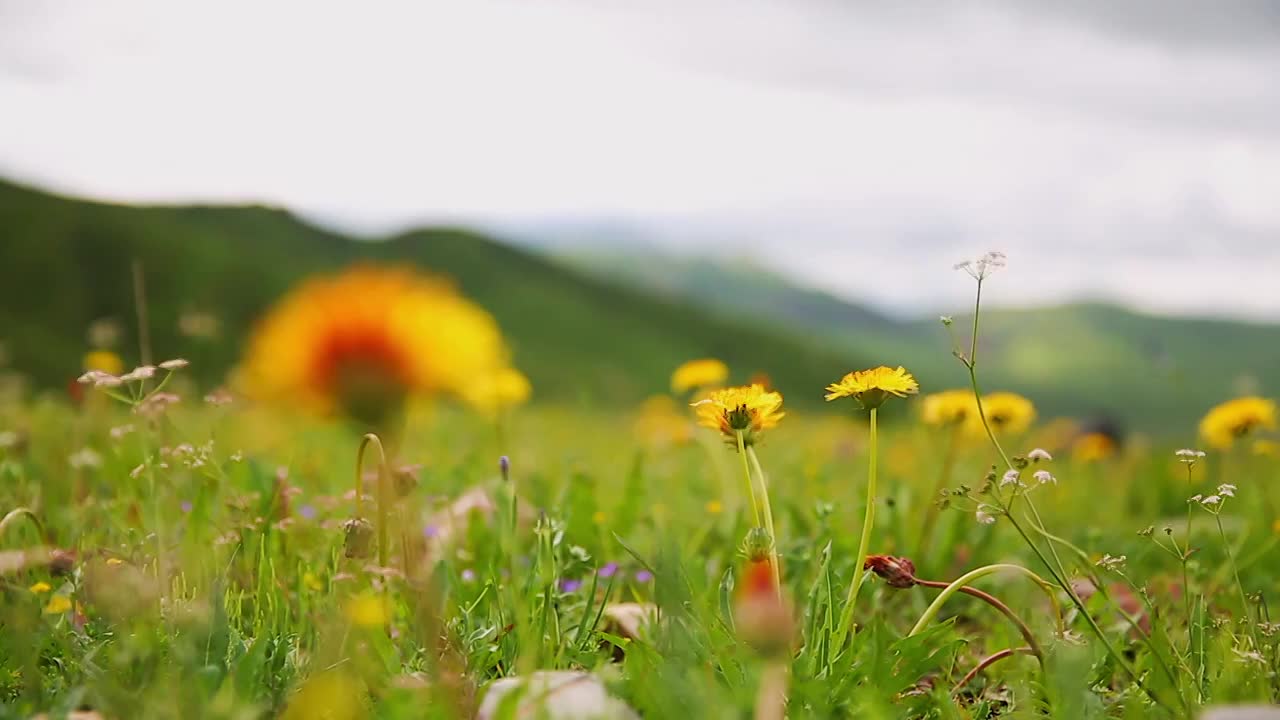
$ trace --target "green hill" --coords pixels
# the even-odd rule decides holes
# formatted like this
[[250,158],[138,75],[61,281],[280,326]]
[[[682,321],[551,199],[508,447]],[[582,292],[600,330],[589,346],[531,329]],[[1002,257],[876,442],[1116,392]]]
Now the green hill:
[[[1153,316],[1099,303],[1080,303],[1051,308],[984,311],[981,357],[987,389],[1007,388],[1032,396],[1045,414],[1106,415],[1146,429],[1187,434],[1207,407],[1244,391],[1280,395],[1280,326],[1211,319]],[[822,333],[824,343],[878,363],[906,365],[916,373],[926,390],[963,385],[968,377],[950,353],[950,341],[936,317],[900,322],[826,293],[800,287],[785,278],[756,266],[701,258],[676,258],[653,253],[578,248],[561,250],[559,256],[567,265],[620,283],[652,290],[674,300],[685,298],[728,314],[740,313],[809,333]],[[966,337],[971,316],[954,315],[957,334]]]
[[[671,368],[687,359],[709,354],[725,359],[742,379],[756,370],[767,371],[792,404],[818,403],[822,386],[861,360],[855,355],[820,346],[796,334],[747,320],[723,318],[692,305],[586,276],[466,230],[439,227],[376,240],[352,238],[317,228],[283,211],[259,207],[129,207],[64,198],[0,182],[0,335],[16,368],[45,387],[59,386],[78,373],[88,325],[98,318],[112,317],[127,327],[126,354],[137,345],[130,268],[136,258],[145,270],[153,344],[159,357],[183,356],[193,360],[193,371],[207,384],[217,383],[238,358],[245,335],[255,318],[294,283],[311,273],[336,269],[358,260],[411,263],[452,277],[464,292],[494,313],[512,344],[516,362],[532,378],[538,398],[559,401],[628,402],[665,387]],[[193,309],[213,313],[224,328],[216,340],[191,339],[179,332],[180,315]]]

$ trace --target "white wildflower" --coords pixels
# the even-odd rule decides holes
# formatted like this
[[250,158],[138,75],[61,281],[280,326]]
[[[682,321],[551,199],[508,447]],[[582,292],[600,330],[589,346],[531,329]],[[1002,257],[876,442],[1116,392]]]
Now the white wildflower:
[[1123,555],[1116,557],[1106,553],[1103,558],[1097,561],[1096,565],[1106,570],[1113,572],[1121,572],[1128,556]]
[[1051,461],[1052,457],[1051,454],[1042,448],[1035,448],[1028,453],[1026,457],[1033,462],[1044,461]]
[[1007,485],[1021,485],[1019,471],[1014,469],[1010,469],[1005,472],[1000,481],[1000,486],[1003,487]]
[[990,525],[996,523],[996,517],[992,514],[979,507],[975,514],[975,518],[978,523],[986,525]]
[[70,466],[75,469],[94,468],[102,467],[102,457],[96,452],[90,448],[82,448],[71,455],[68,459]]
[[231,403],[233,399],[231,393],[224,388],[219,388],[203,396],[204,401],[210,405],[221,406]]
[[976,260],[971,261],[967,260],[956,264],[953,269],[963,270],[976,280],[980,281],[991,275],[996,270],[1006,266],[1006,257],[1003,252],[992,251],[985,254]]
[[1057,478],[1044,469],[1033,473],[1033,478],[1041,484],[1057,483]]
[[130,372],[120,377],[123,382],[132,382],[145,380],[154,377],[156,370],[156,366],[144,365],[136,368]]
[[140,464],[131,470],[129,474],[131,478],[136,479],[142,475],[145,470],[146,466],[145,464]]
[[165,370],[172,371],[178,370],[186,367],[190,364],[187,360],[180,358],[174,358],[176,359],[167,360],[159,364],[160,368]]
[[1226,497],[1234,497],[1237,487],[1233,484],[1220,484],[1218,488],[1217,494]]
[[1195,494],[1188,499],[1188,503],[1196,503],[1200,502],[1204,497],[1200,494]]
[[1238,662],[1245,663],[1256,663],[1262,665],[1266,665],[1266,658],[1260,653],[1254,650],[1243,650],[1233,648],[1232,652],[1237,656]]
[[131,424],[126,424],[111,428],[109,432],[111,439],[118,440],[135,431],[135,426]]
[[1211,495],[1204,498],[1200,501],[1202,505],[1209,506],[1216,505],[1221,502],[1221,497],[1218,495]]
[[1205,457],[1206,453],[1203,451],[1187,448],[1183,448],[1175,452],[1175,456],[1184,464],[1193,465],[1200,459]]

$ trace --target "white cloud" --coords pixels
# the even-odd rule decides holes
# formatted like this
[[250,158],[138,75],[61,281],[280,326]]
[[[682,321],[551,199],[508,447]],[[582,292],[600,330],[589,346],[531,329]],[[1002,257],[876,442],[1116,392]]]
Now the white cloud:
[[1272,43],[1179,46],[1177,26],[1157,37],[1108,30],[1109,16],[1066,17],[991,4],[937,7],[764,0],[632,4],[479,0],[337,4],[232,0],[197,7],[160,0],[47,1],[0,9],[0,107],[5,107],[0,170],[70,191],[128,200],[251,200],[278,203],[367,229],[443,220],[518,222],[549,218],[613,218],[661,229],[677,243],[755,254],[847,294],[905,307],[924,307],[952,297],[937,286],[857,273],[858,259],[877,254],[886,267],[948,266],[961,249],[1001,247],[1039,272],[1027,296],[1039,300],[1098,293],[1157,308],[1280,315],[1280,291],[1238,279],[1275,266],[1280,229],[1280,62]]

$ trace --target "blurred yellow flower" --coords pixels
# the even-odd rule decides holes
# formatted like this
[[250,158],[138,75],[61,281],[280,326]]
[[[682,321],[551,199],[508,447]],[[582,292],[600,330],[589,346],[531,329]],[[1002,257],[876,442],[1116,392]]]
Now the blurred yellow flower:
[[385,626],[390,621],[390,611],[389,602],[382,596],[371,594],[363,594],[351,598],[346,605],[346,616],[355,625],[368,628]]
[[[1026,431],[1037,416],[1035,407],[1029,399],[1015,393],[1007,392],[996,392],[982,397],[982,408],[993,432],[998,433],[1018,434]],[[975,435],[985,434],[980,417],[976,413],[965,423],[970,432]]]
[[323,584],[319,578],[312,572],[306,572],[303,576],[303,585],[308,589],[314,592],[318,592],[323,590]]
[[456,293],[448,282],[408,270],[361,265],[334,276],[312,278],[286,296],[255,327],[239,375],[248,394],[270,401],[285,403],[326,414],[344,412],[357,419],[377,423],[402,405],[408,396],[444,393],[460,395],[478,378],[509,366],[506,349],[496,322],[485,310]]
[[73,606],[71,601],[66,595],[54,595],[49,600],[43,611],[46,614],[60,614],[71,610]]
[[735,443],[740,432],[745,445],[752,445],[761,433],[776,426],[785,415],[780,409],[783,401],[781,393],[764,391],[763,385],[733,387],[715,391],[708,398],[694,403],[698,424],[718,431],[729,441]]
[[592,520],[594,524],[603,524],[607,518],[606,514],[602,511],[595,511],[592,516]]
[[515,368],[503,367],[495,372],[478,374],[462,390],[462,398],[473,407],[488,414],[497,414],[503,410],[521,405],[528,401],[531,394],[531,384],[525,375]]
[[1073,459],[1080,462],[1093,462],[1103,460],[1114,455],[1119,448],[1114,439],[1106,434],[1098,432],[1089,432],[1081,435],[1072,442],[1071,451]]
[[89,352],[84,356],[82,364],[85,371],[97,371],[104,372],[114,375],[120,375],[124,370],[123,362],[117,354],[108,350],[94,350]]
[[933,426],[948,426],[962,423],[976,413],[976,404],[974,396],[970,390],[960,389],[954,389],[926,395],[922,399],[922,419],[925,424]]
[[39,581],[30,586],[29,591],[34,594],[41,594],[50,592],[52,588],[50,584],[43,581]]
[[289,701],[281,720],[359,720],[368,716],[364,700],[367,691],[358,680],[340,671],[328,671],[309,678]]
[[1252,451],[1254,455],[1263,456],[1273,456],[1280,453],[1280,444],[1273,440],[1265,439],[1256,439],[1252,446]]
[[723,506],[721,502],[716,500],[713,500],[706,503],[705,509],[708,514],[715,515],[721,514],[723,511]]
[[1247,396],[1228,401],[1213,408],[1205,415],[1200,424],[1200,433],[1203,439],[1215,448],[1223,449],[1231,447],[1237,439],[1245,436],[1256,429],[1275,429],[1277,421],[1277,410],[1275,401],[1255,396]]
[[705,358],[688,361],[679,366],[673,373],[671,379],[671,390],[677,394],[708,387],[719,386],[727,380],[729,372],[727,365],[718,359],[710,358]]
[[692,427],[687,414],[680,412],[677,403],[671,396],[663,394],[651,396],[640,405],[639,412],[634,425],[635,434],[641,442],[659,447],[670,445],[679,445],[689,441],[692,435]]
[[848,373],[839,381],[827,387],[826,401],[847,397],[855,398],[865,409],[879,408],[890,396],[901,397],[917,393],[920,387],[912,375],[902,367],[892,368],[881,366],[876,368]]

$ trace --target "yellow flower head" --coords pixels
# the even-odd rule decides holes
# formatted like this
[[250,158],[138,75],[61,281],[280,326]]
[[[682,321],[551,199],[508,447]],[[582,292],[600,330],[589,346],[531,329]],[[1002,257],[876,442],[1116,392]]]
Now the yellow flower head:
[[531,385],[526,376],[514,368],[504,367],[492,373],[478,373],[461,393],[464,400],[473,407],[488,414],[495,414],[505,409],[521,405],[528,401],[531,394]]
[[72,609],[72,602],[66,595],[54,595],[49,600],[43,611],[44,614],[62,614]]
[[634,426],[636,436],[642,442],[659,447],[684,444],[691,439],[692,426],[686,413],[680,411],[676,402],[671,396],[664,394],[651,396],[641,404]]
[[955,389],[934,393],[924,396],[922,400],[922,419],[925,424],[933,426],[953,426],[964,422],[976,413],[976,404],[973,393],[968,390]]
[[699,425],[719,431],[729,441],[736,444],[738,433],[742,434],[744,444],[751,445],[763,431],[775,427],[785,414],[780,411],[783,400],[781,394],[764,390],[759,384],[722,389],[711,393],[709,397],[694,404]]
[[1277,410],[1275,401],[1255,396],[1248,396],[1235,399],[1216,406],[1205,415],[1200,424],[1200,435],[1213,447],[1223,449],[1231,447],[1237,439],[1245,436],[1256,429],[1275,429],[1277,421]]
[[679,366],[673,373],[671,379],[671,388],[674,393],[680,394],[697,389],[722,385],[727,380],[729,372],[727,365],[718,359],[710,358],[705,358],[688,361]]
[[[1037,416],[1035,407],[1029,399],[1015,393],[1007,392],[996,392],[982,397],[982,408],[993,432],[997,433],[1018,434],[1026,431]],[[966,425],[971,433],[975,435],[985,434],[980,417],[975,412],[971,418],[966,421]]]
[[1106,459],[1114,455],[1118,449],[1116,441],[1107,434],[1099,432],[1090,432],[1081,435],[1072,442],[1071,449],[1072,457],[1076,460],[1082,462],[1093,462]]
[[320,718],[328,720],[363,720],[369,716],[365,703],[368,688],[356,678],[336,669],[313,676],[305,681],[297,693],[291,697],[282,716],[282,720],[310,720]]
[[346,613],[349,620],[355,625],[361,627],[382,627],[390,621],[390,609],[388,600],[382,596],[371,594],[363,594],[353,598],[346,604]]
[[917,393],[919,389],[918,383],[910,373],[900,366],[895,369],[883,366],[872,369],[852,372],[846,375],[838,382],[828,386],[826,400],[829,401],[845,397],[853,397],[866,409],[876,409],[891,396],[902,397]]
[[259,322],[249,343],[240,374],[248,394],[324,413],[344,412],[358,419],[375,423],[399,407],[409,396],[444,393],[461,395],[475,379],[508,366],[506,349],[495,320],[484,310],[456,293],[448,282],[407,270],[358,265],[338,275],[310,279],[285,297]]
[[108,350],[94,350],[87,353],[83,360],[83,370],[104,372],[114,375],[120,375],[124,370],[123,362],[117,354]]
[[30,586],[29,591],[34,594],[41,594],[50,592],[52,588],[50,584],[44,581],[40,581]]

